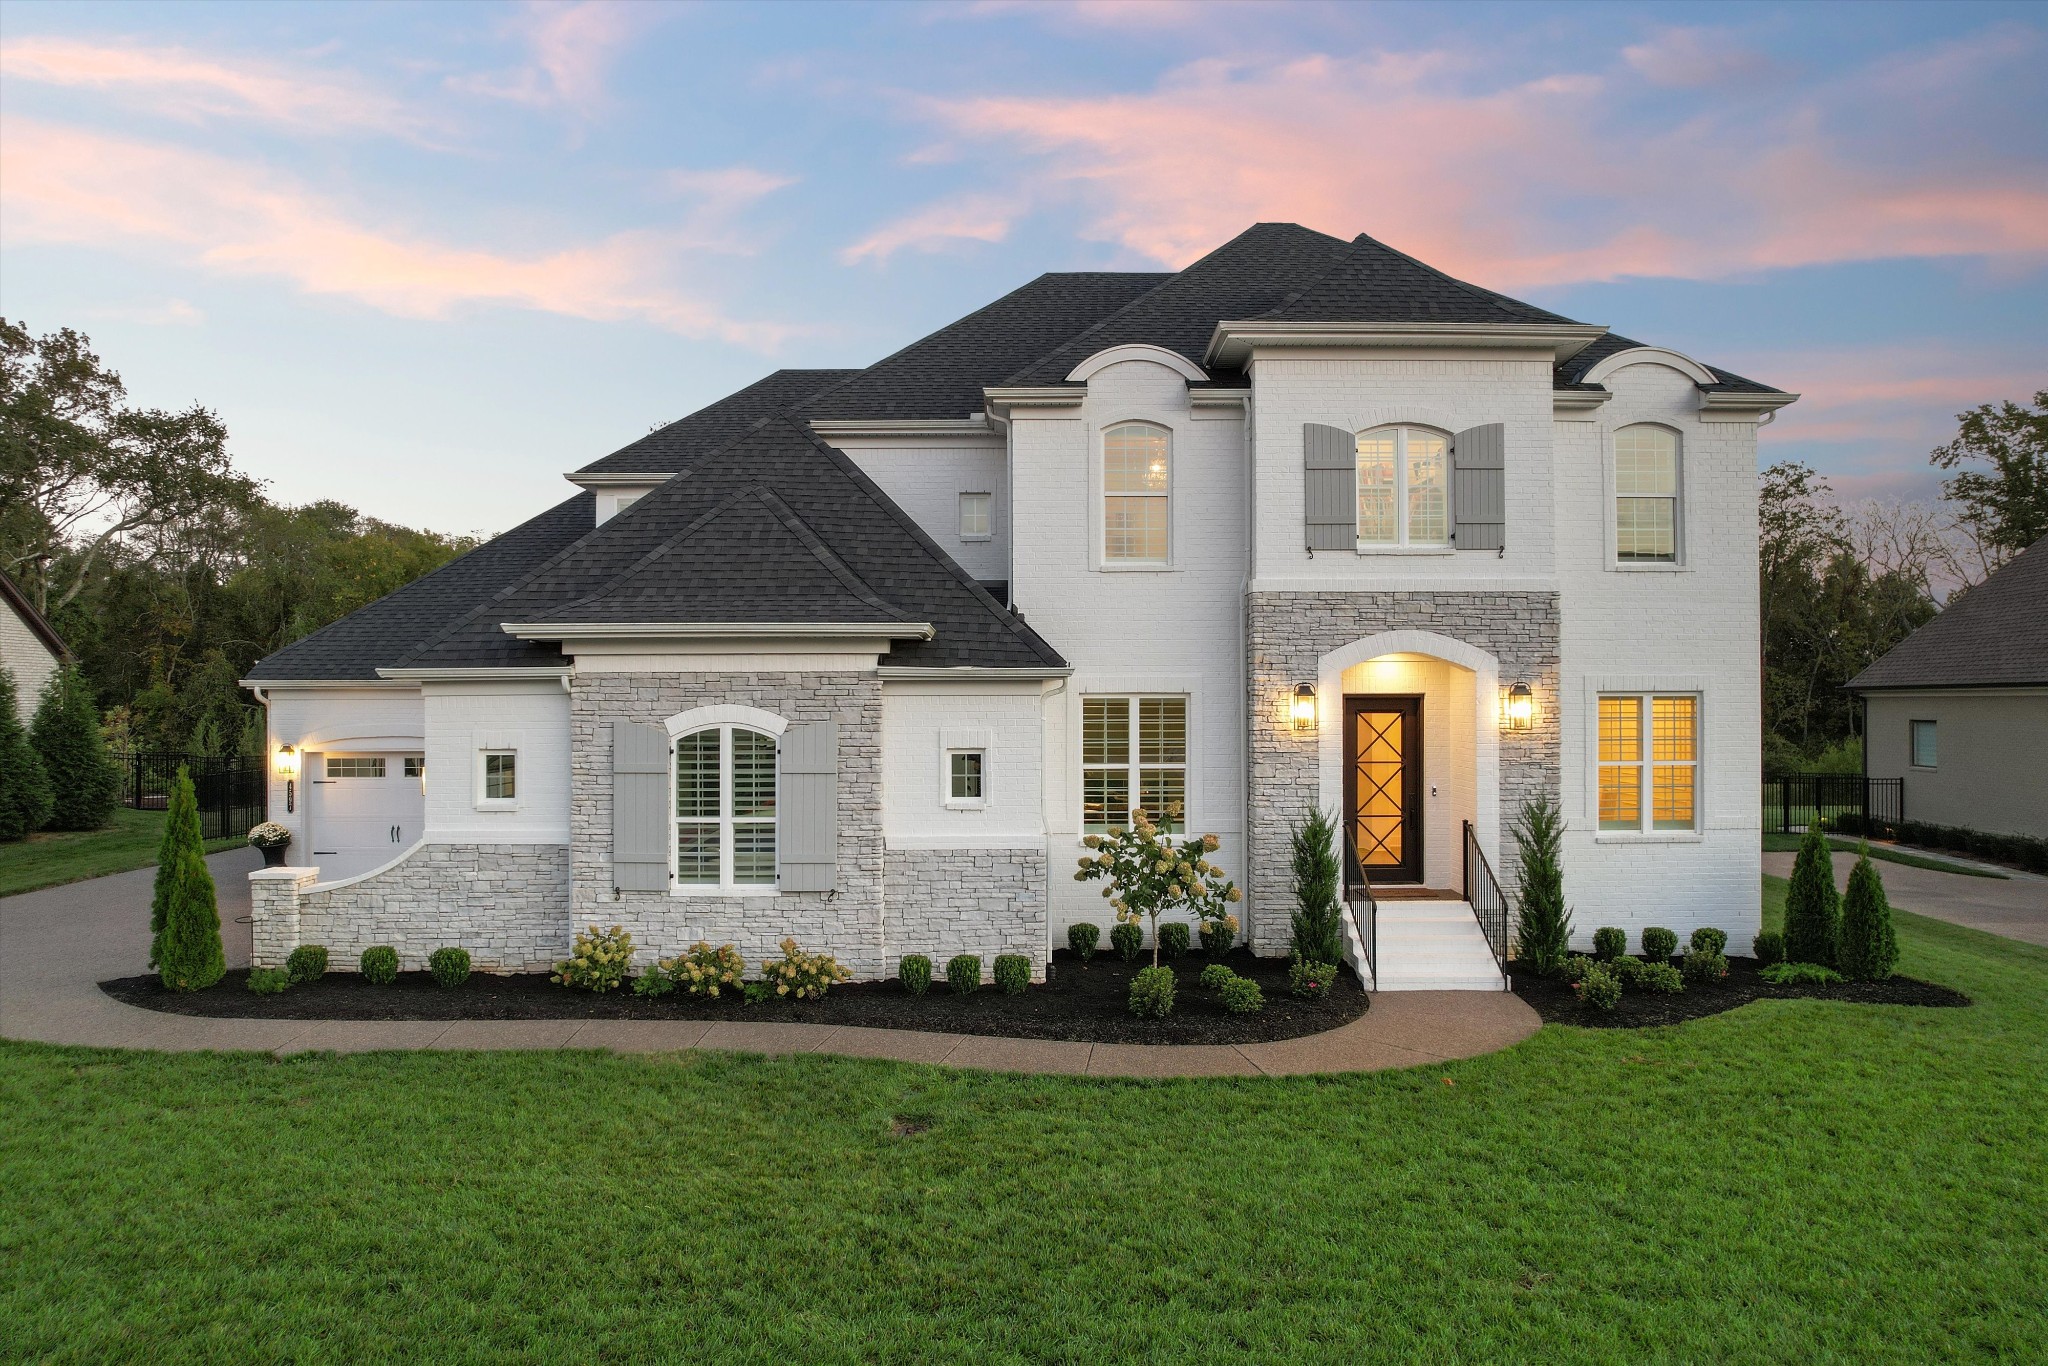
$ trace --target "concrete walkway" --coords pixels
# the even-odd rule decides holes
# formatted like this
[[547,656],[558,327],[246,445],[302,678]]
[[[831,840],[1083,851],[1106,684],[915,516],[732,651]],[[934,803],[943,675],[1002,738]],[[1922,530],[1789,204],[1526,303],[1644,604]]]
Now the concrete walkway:
[[[1873,859],[1893,907],[2042,946],[2048,946],[2048,877],[2002,868],[2009,876],[2004,880],[1941,872]],[[1762,857],[1765,873],[1790,878],[1796,854],[1769,852]],[[1838,886],[1844,887],[1856,860],[1855,853],[1835,851],[1832,860]],[[1942,854],[1929,854],[1955,862],[1969,862]]]
[[[1536,1033],[1541,1021],[1531,1008],[1509,993],[1417,992],[1379,994],[1364,1018],[1320,1035],[1264,1044],[1201,1046],[1095,1044],[783,1023],[606,1020],[426,1022],[291,1021],[215,1019],[149,1011],[114,1001],[96,987],[99,981],[145,970],[152,870],[141,870],[0,900],[0,1037],[58,1043],[167,1050],[356,1051],[402,1049],[606,1048],[621,1052],[715,1049],[771,1054],[816,1052],[1007,1071],[1141,1077],[1246,1076],[1349,1072],[1425,1065],[1497,1051]],[[247,966],[250,949],[247,872],[260,864],[253,851],[236,850],[208,859],[219,887],[225,951],[230,967]]]

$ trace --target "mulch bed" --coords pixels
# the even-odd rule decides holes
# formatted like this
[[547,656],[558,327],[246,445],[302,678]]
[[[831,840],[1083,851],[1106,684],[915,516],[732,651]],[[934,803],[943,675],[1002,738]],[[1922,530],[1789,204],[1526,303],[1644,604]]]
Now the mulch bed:
[[1867,1004],[1962,1008],[1973,1004],[1968,996],[1947,987],[1901,976],[1878,982],[1848,982],[1832,985],[1778,985],[1762,979],[1757,959],[1730,956],[1728,975],[1717,985],[1703,988],[1689,984],[1682,994],[1663,995],[1626,990],[1618,1006],[1610,1012],[1584,1006],[1570,984],[1561,977],[1540,977],[1517,961],[1509,965],[1515,993],[1536,1010],[1545,1022],[1604,1028],[1636,1028],[1677,1024],[1723,1012],[1759,999],[1815,999]]
[[390,987],[370,986],[355,972],[332,973],[279,995],[260,996],[246,990],[247,971],[232,971],[214,988],[195,993],[170,993],[153,974],[100,982],[105,993],[132,1006],[207,1017],[315,1020],[541,1020],[545,1019],[716,1020],[828,1024],[1071,1041],[1123,1043],[1230,1044],[1288,1039],[1332,1029],[1364,1014],[1370,1001],[1349,972],[1341,972],[1328,998],[1305,1000],[1289,995],[1286,959],[1260,958],[1239,947],[1222,961],[1263,988],[1266,1009],[1253,1015],[1231,1015],[1196,980],[1209,958],[1194,951],[1172,964],[1179,982],[1173,1015],[1163,1020],[1139,1019],[1127,1010],[1131,974],[1150,963],[1149,954],[1132,965],[1100,952],[1087,964],[1066,950],[1055,952],[1047,982],[1012,996],[987,985],[973,995],[957,995],[939,978],[921,999],[892,981],[844,984],[819,1001],[746,1004],[733,992],[711,1002],[675,993],[647,1000],[626,989],[601,995],[554,986],[545,974],[474,975],[461,987],[445,991],[425,972],[402,973]]

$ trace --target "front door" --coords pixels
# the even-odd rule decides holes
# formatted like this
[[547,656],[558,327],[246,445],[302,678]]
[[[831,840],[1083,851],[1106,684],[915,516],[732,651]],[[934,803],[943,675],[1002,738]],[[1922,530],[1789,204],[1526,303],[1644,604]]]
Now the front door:
[[1350,696],[1345,698],[1345,798],[1347,817],[1347,877],[1350,883],[1419,883],[1422,879],[1422,699],[1418,696]]

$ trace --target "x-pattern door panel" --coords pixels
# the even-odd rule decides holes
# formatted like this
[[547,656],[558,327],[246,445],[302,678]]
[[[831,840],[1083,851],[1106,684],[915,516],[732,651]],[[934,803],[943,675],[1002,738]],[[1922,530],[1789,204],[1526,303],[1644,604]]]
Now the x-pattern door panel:
[[1419,697],[1355,697],[1346,699],[1347,806],[1349,871],[1354,881],[1421,881],[1420,783],[1421,739]]

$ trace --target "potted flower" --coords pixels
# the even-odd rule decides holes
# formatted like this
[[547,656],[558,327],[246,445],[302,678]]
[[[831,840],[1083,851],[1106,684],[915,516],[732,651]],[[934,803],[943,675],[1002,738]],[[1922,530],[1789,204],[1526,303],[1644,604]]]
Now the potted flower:
[[284,866],[286,849],[293,837],[291,831],[281,824],[265,821],[253,827],[249,832],[247,838],[248,843],[262,853],[266,867]]

